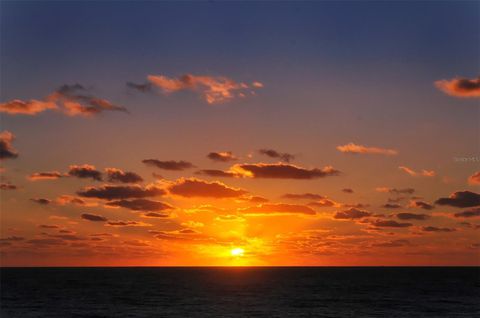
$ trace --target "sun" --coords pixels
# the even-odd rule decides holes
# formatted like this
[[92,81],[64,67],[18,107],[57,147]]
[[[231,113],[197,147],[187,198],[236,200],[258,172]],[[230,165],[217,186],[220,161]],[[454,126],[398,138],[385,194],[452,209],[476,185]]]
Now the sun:
[[233,248],[230,252],[231,255],[235,257],[239,257],[244,256],[245,251],[244,250],[243,248]]

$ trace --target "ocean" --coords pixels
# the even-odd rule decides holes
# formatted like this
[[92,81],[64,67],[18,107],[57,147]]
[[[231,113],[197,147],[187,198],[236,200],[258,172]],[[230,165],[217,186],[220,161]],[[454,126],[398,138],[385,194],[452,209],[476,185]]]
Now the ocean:
[[18,317],[190,317],[436,317],[480,317],[480,267],[229,267],[169,267],[132,267],[124,268],[0,268],[1,284],[1,318]]

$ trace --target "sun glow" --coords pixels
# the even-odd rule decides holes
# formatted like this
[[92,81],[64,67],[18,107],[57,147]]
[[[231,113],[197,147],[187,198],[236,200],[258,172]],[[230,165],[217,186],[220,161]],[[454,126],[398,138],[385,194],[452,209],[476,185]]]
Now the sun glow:
[[230,252],[231,255],[235,257],[239,257],[244,256],[245,251],[244,250],[243,248],[233,248]]

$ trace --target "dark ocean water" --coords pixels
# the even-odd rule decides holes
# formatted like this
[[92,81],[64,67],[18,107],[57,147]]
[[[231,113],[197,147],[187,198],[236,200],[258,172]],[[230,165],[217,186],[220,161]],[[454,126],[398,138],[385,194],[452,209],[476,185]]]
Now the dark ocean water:
[[1,281],[1,317],[157,317],[480,317],[480,268],[312,268],[285,268],[6,268],[0,269]]

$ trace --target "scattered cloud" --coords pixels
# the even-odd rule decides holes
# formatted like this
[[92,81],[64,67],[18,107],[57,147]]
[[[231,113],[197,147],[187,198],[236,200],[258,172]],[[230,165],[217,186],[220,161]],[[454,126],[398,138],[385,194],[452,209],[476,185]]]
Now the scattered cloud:
[[18,152],[13,148],[12,143],[15,138],[14,134],[13,134],[9,131],[3,130],[0,134],[0,160],[9,159],[14,159],[18,157]]
[[426,202],[422,201],[418,201],[412,200],[409,205],[409,207],[414,208],[419,208],[427,210],[431,210],[435,208],[435,206]]
[[381,220],[377,219],[370,223],[374,226],[377,227],[393,227],[400,228],[409,227],[413,225],[414,224],[408,223],[400,223],[396,221],[392,220]]
[[440,80],[435,82],[435,86],[442,91],[447,94],[451,96],[463,98],[480,98],[480,77],[472,79],[457,77],[450,80]]
[[100,215],[91,214],[87,213],[80,214],[82,219],[94,222],[105,222],[109,220],[105,217]]
[[196,168],[195,167],[192,163],[185,161],[173,161],[175,160],[162,161],[155,159],[146,159],[141,161],[148,166],[158,167],[157,168],[166,170],[177,171],[181,171],[192,168]]
[[435,171],[431,170],[422,170],[421,172],[417,172],[410,168],[405,166],[398,166],[400,167],[398,168],[411,176],[417,177],[415,176],[433,177],[436,175]]
[[52,203],[52,201],[48,199],[42,198],[33,198],[29,199],[33,202],[34,202],[41,205],[47,205],[51,203]]
[[480,185],[480,171],[478,171],[476,172],[468,178],[468,183],[471,185]]
[[443,228],[431,226],[425,226],[427,227],[422,227],[422,231],[427,232],[453,232],[457,230],[454,228]]
[[109,221],[105,224],[108,226],[117,227],[148,227],[153,225],[151,224],[142,222],[132,221]]
[[9,183],[0,183],[0,190],[16,190],[18,187],[16,185]]
[[309,206],[320,207],[320,208],[327,207],[339,207],[343,205],[332,200],[325,198],[323,199],[322,199],[308,203]]
[[181,91],[189,90],[197,93],[209,104],[216,104],[230,101],[236,98],[241,98],[255,94],[254,90],[263,87],[263,84],[257,81],[250,84],[237,82],[225,77],[201,76],[188,74],[175,78],[171,78],[161,75],[150,75],[147,77],[148,81],[146,84],[137,84],[131,83],[128,87],[142,91],[150,91],[149,83],[158,88],[165,94],[169,94]]
[[146,199],[136,199],[134,200],[122,200],[107,202],[105,205],[115,207],[121,207],[129,209],[135,211],[162,211],[172,209],[174,208],[170,205],[159,201],[150,200]]
[[480,206],[480,195],[476,193],[468,191],[458,191],[453,193],[447,198],[440,198],[434,202],[440,205],[445,205],[462,208],[469,207]]
[[82,165],[70,165],[69,168],[68,175],[71,176],[84,179],[89,178],[90,178],[97,181],[102,181],[102,174],[100,171],[96,170],[95,166],[86,164]]
[[473,209],[463,211],[461,212],[455,213],[454,216],[458,218],[467,218],[476,217],[480,217],[480,208],[471,208]]
[[350,208],[350,209],[343,211],[339,211],[335,213],[334,218],[337,219],[346,219],[350,220],[363,218],[366,217],[372,216],[372,213],[368,211],[358,209],[354,208]]
[[343,153],[360,154],[374,154],[392,156],[399,154],[397,150],[389,149],[374,147],[369,147],[352,143],[348,143],[348,144],[341,146],[337,146],[337,150],[338,150]]
[[108,200],[122,199],[151,197],[160,196],[166,194],[166,191],[162,188],[154,184],[150,184],[145,187],[138,185],[127,185],[123,186],[105,185],[98,187],[88,187],[76,193],[82,197],[103,199]]
[[291,164],[275,163],[277,164],[258,163],[256,164],[237,164],[231,167],[230,171],[246,177],[255,178],[293,179],[310,179],[321,178],[329,176],[336,176],[340,174],[340,172],[329,165],[321,169],[316,168],[314,169],[306,169]]
[[287,193],[282,196],[282,198],[288,199],[292,199],[294,200],[299,199],[314,200],[318,200],[325,199],[325,196],[317,194],[312,193],[308,193],[298,194]]
[[143,181],[143,178],[137,174],[133,172],[125,172],[119,169],[113,168],[106,168],[105,171],[107,175],[107,179],[109,182],[118,183],[138,183]]
[[350,188],[344,188],[343,187],[342,192],[350,194],[354,193],[354,190]]
[[186,178],[181,178],[167,188],[171,194],[186,197],[200,197],[223,198],[233,198],[240,197],[248,193],[247,191],[240,189],[232,188],[220,182],[210,182],[194,178],[184,179]]
[[201,175],[206,176],[220,178],[218,177],[225,178],[230,178],[239,177],[243,177],[242,175],[232,172],[214,169],[203,169],[205,170],[200,170],[196,172],[197,175]]
[[391,209],[395,209],[402,208],[402,205],[395,203],[387,203],[381,206],[384,208]]
[[411,188],[405,188],[401,189],[384,187],[379,187],[375,189],[378,192],[396,194],[396,195],[405,194],[413,194],[415,191],[415,189]]
[[57,171],[49,171],[47,172],[39,172],[33,173],[26,178],[31,181],[49,180],[53,180],[61,178],[64,176],[63,174]]
[[224,151],[226,152],[210,152],[206,157],[214,161],[221,162],[227,162],[236,161],[238,158],[235,157],[232,152],[228,151]]
[[429,218],[430,218],[430,216],[425,214],[404,213],[400,213],[396,214],[396,217],[401,220],[425,220]]
[[282,153],[272,149],[260,149],[258,152],[263,155],[267,156],[271,158],[279,159],[283,161],[288,163],[295,159],[295,156],[292,154],[286,153]]
[[385,247],[389,248],[398,247],[410,246],[411,245],[410,241],[404,239],[400,239],[398,240],[394,240],[385,242],[377,243],[373,243],[372,246],[377,247]]

